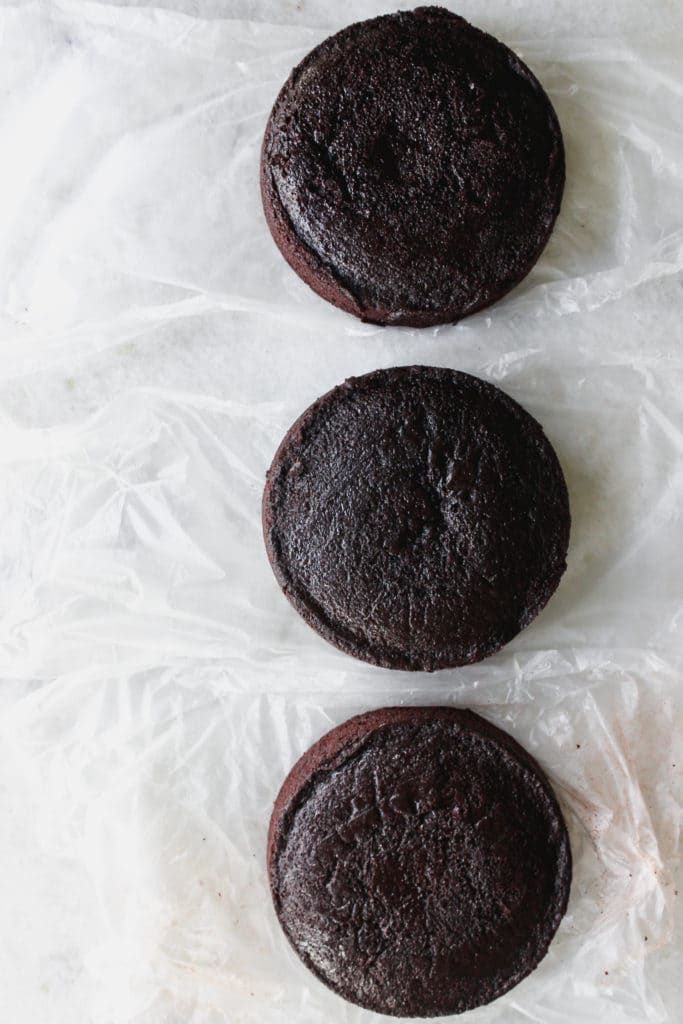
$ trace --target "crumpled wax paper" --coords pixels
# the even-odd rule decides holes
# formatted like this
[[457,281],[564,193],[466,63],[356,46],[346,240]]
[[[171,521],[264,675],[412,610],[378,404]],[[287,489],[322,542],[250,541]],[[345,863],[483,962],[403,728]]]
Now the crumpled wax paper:
[[[258,149],[269,107],[289,70],[325,31],[63,1],[4,8],[0,14],[0,127],[5,146],[0,179],[0,492],[2,505],[0,615],[0,801],[4,826],[0,833],[0,1014],[23,1024],[367,1024],[380,1019],[333,996],[297,961],[273,917],[265,870],[265,839],[272,802],[292,762],[321,734],[353,713],[398,702],[468,705],[514,735],[547,769],[567,816],[575,860],[569,911],[542,966],[509,994],[463,1019],[551,1024],[677,1021],[680,1008],[676,959],[681,812],[683,627],[681,525],[683,489],[680,326],[683,255],[683,80],[678,43],[545,37],[508,41],[531,64],[555,103],[566,139],[568,174],[563,210],[548,248],[527,280],[502,302],[457,326],[421,331],[366,327],[323,303],[288,270],[268,236],[258,198]],[[411,361],[455,366],[497,382],[542,422],[566,470],[573,516],[569,569],[548,609],[503,651],[478,666],[428,675],[388,672],[348,659],[311,632],[283,599],[267,563],[259,526],[264,473],[283,432],[310,401],[348,375]],[[487,6],[485,27],[495,31],[495,5]]]

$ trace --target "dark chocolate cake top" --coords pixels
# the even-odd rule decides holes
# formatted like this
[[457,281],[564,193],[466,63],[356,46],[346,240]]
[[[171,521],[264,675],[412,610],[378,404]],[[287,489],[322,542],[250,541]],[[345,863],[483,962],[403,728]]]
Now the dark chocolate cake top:
[[381,709],[345,722],[311,748],[290,773],[277,799],[269,833],[268,865],[275,908],[287,937],[305,964],[339,995],[370,1010],[400,1016],[435,1016],[461,1012],[491,1001],[523,979],[543,958],[566,909],[571,878],[570,848],[563,817],[548,782],[535,761],[513,739],[473,713],[449,708],[403,708]]
[[423,7],[354,24],[321,43],[293,71],[277,99],[266,130],[262,159],[262,189],[266,214],[276,242],[297,272],[325,298],[369,321],[418,325],[454,321],[497,300],[528,273],[545,245],[559,210],[564,183],[564,156],[561,133],[553,107],[534,75],[508,47],[441,7]]
[[285,437],[270,467],[263,500],[264,537],[272,567],[287,597],[312,628],[349,654],[384,667],[427,671],[476,662],[499,649],[530,622],[550,598],[564,572],[570,524],[567,490],[559,463],[539,424],[504,392],[476,377],[449,369],[416,366],[381,370],[350,380],[323,396],[304,412]]

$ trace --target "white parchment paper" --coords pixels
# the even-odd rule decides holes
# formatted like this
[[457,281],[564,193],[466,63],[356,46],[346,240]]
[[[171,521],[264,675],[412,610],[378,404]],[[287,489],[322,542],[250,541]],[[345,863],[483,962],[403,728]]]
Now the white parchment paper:
[[[367,1024],[380,1018],[343,1003],[309,975],[289,949],[273,917],[265,874],[264,845],[272,800],[294,760],[321,734],[353,713],[386,704],[447,702],[471,707],[513,734],[547,769],[567,814],[576,866],[569,911],[541,968],[510,993],[465,1020],[552,1024],[678,1021],[680,983],[676,964],[683,750],[682,454],[683,82],[679,39],[506,38],[530,64],[554,100],[565,135],[568,179],[564,206],[552,240],[531,276],[503,302],[459,325],[424,332],[364,326],[321,302],[285,266],[265,229],[258,192],[258,150],[268,110],[287,72],[326,31],[248,21],[63,0],[0,10],[0,131],[5,144],[0,179],[0,502],[0,673],[0,801],[5,827],[0,833],[0,1014],[11,1022],[122,1024]],[[263,476],[283,432],[310,401],[348,375],[412,361],[457,367],[499,383],[544,424],[567,474],[574,519],[568,572],[547,610],[504,651],[480,665],[430,676],[389,672],[349,660],[309,631],[282,597],[268,566],[259,531]]]

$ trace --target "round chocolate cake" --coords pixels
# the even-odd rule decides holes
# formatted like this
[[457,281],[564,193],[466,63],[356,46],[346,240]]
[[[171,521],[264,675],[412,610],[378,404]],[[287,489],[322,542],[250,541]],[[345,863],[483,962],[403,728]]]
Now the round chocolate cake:
[[455,321],[499,299],[529,272],[547,241],[560,208],[565,172],[561,131],[551,103],[534,75],[509,48],[442,7],[423,7],[354,24],[321,43],[292,72],[276,100],[265,133],[261,162],[261,187],[266,218],[275,241],[288,263],[323,298],[366,321],[421,326]]
[[564,571],[570,523],[567,489],[556,455],[538,423],[501,390],[471,375],[448,369],[415,366],[381,370],[349,380],[310,405],[285,436],[269,470],[263,500],[264,535],[269,559],[284,593],[304,619],[327,640],[353,656],[389,668],[430,671],[478,661],[500,648],[531,622],[552,595]]
[[368,1009],[397,1016],[434,1016],[464,1012],[499,997],[530,973],[543,958],[565,912],[571,883],[571,856],[566,826],[550,785],[536,762],[510,737],[471,712],[439,707],[381,709],[352,719],[328,733],[301,758],[284,783],[273,809],[268,842],[268,869],[275,908],[285,934],[306,966],[339,995]]

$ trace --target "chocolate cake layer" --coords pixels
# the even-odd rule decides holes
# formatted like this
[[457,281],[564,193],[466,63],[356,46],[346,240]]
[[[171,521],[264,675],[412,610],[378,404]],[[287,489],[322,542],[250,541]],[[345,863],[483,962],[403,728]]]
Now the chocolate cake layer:
[[440,707],[384,708],[349,720],[326,735],[303,756],[286,780],[275,803],[269,834],[268,866],[275,909],[286,935],[305,965],[339,995],[370,1010],[398,1016],[437,1016],[465,1011],[497,998],[531,972],[545,954],[566,909],[571,879],[570,847],[563,817],[547,780],[536,762],[509,736],[471,712]]
[[570,523],[567,489],[556,455],[538,423],[501,390],[475,377],[449,369],[416,366],[381,370],[348,381],[316,401],[296,422],[281,443],[269,471],[263,499],[264,538],[271,564],[285,594],[304,619],[325,638],[351,655],[387,668],[428,671],[476,662],[499,649],[532,621],[554,592],[565,569]]
[[265,132],[261,164],[261,185],[265,214],[276,244],[295,271],[323,298],[367,321],[420,326],[455,321],[495,301],[520,281],[534,265],[550,234],[559,211],[564,184],[564,154],[560,127],[551,103],[534,75],[509,48],[442,7],[423,7],[354,24],[321,43],[292,72],[276,100]]

